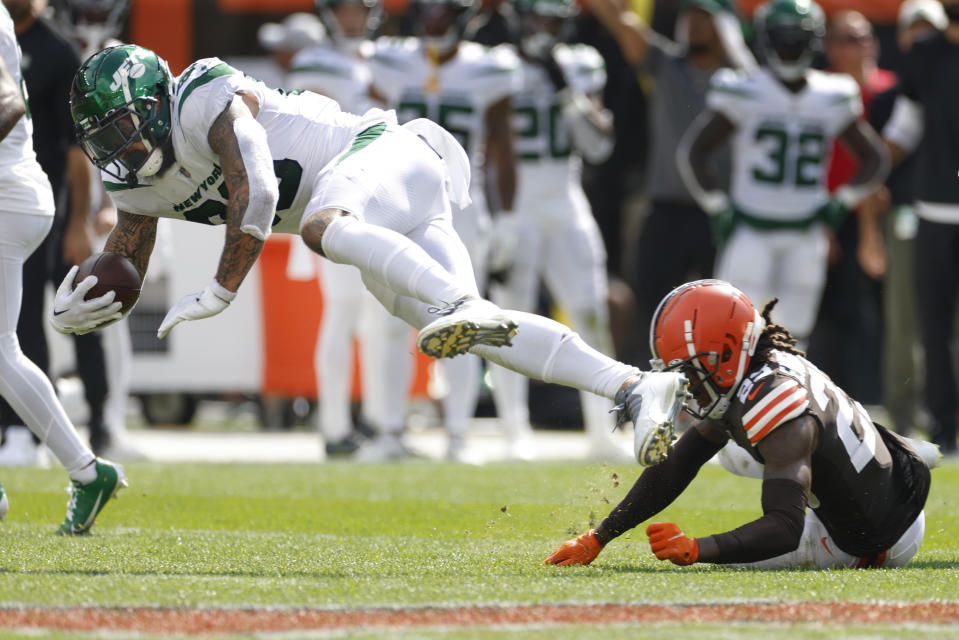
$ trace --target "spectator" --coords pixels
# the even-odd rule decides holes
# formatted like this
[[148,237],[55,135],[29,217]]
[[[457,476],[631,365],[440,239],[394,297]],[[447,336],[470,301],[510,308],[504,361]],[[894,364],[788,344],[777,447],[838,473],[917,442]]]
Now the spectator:
[[[835,233],[830,233],[830,264],[817,324],[809,345],[809,356],[840,385],[866,404],[875,405],[881,402],[881,283],[885,269],[882,241],[881,221],[872,207],[860,207],[853,215],[847,216]],[[868,120],[873,97],[895,85],[895,74],[878,68],[879,47],[872,26],[862,14],[856,11],[842,11],[833,15],[828,23],[824,51],[831,71],[848,74],[857,82],[862,97],[863,117]],[[827,182],[831,191],[848,182],[858,168],[858,163],[842,145],[835,144]]]
[[[680,138],[703,108],[710,78],[717,69],[726,66],[750,68],[756,64],[744,43],[737,18],[726,0],[683,0],[677,28],[677,42],[673,42],[652,31],[634,12],[621,10],[614,0],[589,0],[588,6],[617,40],[626,60],[640,71],[651,75],[656,88],[652,95],[650,113],[652,124],[648,181],[650,208],[639,239],[634,284],[637,291],[638,322],[641,326],[649,322],[660,299],[674,286],[692,278],[707,277],[712,273],[715,251],[706,214],[697,204],[680,177],[674,155]],[[714,158],[714,167],[724,186],[728,172],[728,155],[721,153]],[[640,344],[639,362],[649,359],[648,345]]]
[[959,167],[959,133],[955,125],[959,104],[959,0],[940,0],[949,21],[944,30],[914,44],[906,55],[900,77],[901,95],[897,97],[892,115],[883,132],[897,162],[916,149],[915,207],[919,218],[915,242],[915,281],[920,334],[925,356],[925,387],[926,403],[932,419],[931,438],[947,455],[956,453],[957,410],[959,406],[955,368],[952,359],[956,304],[959,293],[959,182],[956,172]]

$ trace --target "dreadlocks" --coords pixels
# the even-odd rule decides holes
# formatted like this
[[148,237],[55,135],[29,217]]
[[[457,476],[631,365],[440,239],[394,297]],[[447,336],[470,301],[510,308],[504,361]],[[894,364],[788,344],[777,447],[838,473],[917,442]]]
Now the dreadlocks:
[[783,326],[772,322],[771,313],[779,298],[774,298],[765,304],[761,312],[761,316],[766,323],[757,343],[754,360],[761,361],[766,359],[772,350],[777,350],[804,356],[804,352],[794,347],[798,340]]

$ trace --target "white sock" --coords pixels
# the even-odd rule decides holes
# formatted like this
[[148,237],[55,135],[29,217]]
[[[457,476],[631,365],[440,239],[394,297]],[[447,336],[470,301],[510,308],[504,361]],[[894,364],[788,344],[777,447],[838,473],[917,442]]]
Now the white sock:
[[638,368],[617,361],[589,346],[574,332],[564,325],[545,317],[517,311],[505,311],[518,325],[518,332],[511,347],[492,347],[484,345],[475,346],[469,351],[526,376],[583,390],[612,399],[627,378],[640,373]]
[[453,276],[412,240],[392,230],[363,222],[352,216],[340,216],[329,224],[322,235],[322,248],[326,256],[335,262],[354,265],[364,274],[383,283],[396,293],[434,305],[449,303],[473,292],[457,284]]
[[[86,483],[89,476],[85,469],[95,458],[90,449],[82,442],[60,403],[48,378],[35,364],[24,355],[14,334],[0,335],[0,393],[23,420],[31,431],[47,445],[73,479]],[[92,480],[96,478],[96,472],[94,468]]]

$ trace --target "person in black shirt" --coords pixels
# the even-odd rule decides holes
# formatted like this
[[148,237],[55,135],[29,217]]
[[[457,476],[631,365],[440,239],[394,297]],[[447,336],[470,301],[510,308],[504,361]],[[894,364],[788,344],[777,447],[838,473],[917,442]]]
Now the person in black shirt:
[[[55,29],[50,21],[40,16],[38,6],[29,0],[3,0],[14,21],[17,38],[23,54],[23,75],[34,125],[34,148],[41,166],[51,182],[56,202],[56,214],[53,228],[44,242],[25,263],[23,274],[23,301],[17,331],[24,353],[49,374],[49,353],[44,331],[44,292],[48,281],[59,283],[72,265],[78,264],[91,254],[91,231],[89,219],[91,166],[77,143],[69,107],[69,92],[73,76],[81,64],[78,55],[68,40]],[[103,426],[103,411],[107,390],[104,356],[99,335],[92,333],[74,337],[77,369],[84,386],[85,398],[90,410],[89,421],[91,447],[95,452],[108,444],[108,433]],[[0,463],[30,463],[31,454],[21,451],[10,451],[5,447],[0,453]],[[0,406],[0,421],[5,425],[25,424],[4,401]]]
[[[914,244],[918,222],[914,206],[915,158],[914,153],[901,162],[891,173],[886,183],[887,189],[879,191],[860,205],[861,210],[870,209],[883,216],[884,274],[882,285],[882,404],[889,414],[891,425],[900,435],[907,435],[918,427],[921,385],[914,261]],[[916,40],[926,38],[947,25],[947,19],[939,0],[909,0],[900,7],[897,23],[897,43],[902,52],[908,51]],[[898,84],[873,98],[869,116],[870,125],[881,132],[888,122],[901,89]]]
[[794,348],[795,340],[786,329],[769,321],[775,300],[766,304],[761,315],[746,295],[725,281],[703,280],[682,285],[666,296],[654,315],[650,335],[651,349],[661,368],[681,371],[689,380],[699,422],[685,432],[666,461],[644,471],[629,493],[598,527],[561,546],[545,563],[562,565],[590,563],[608,542],[670,505],[694,478],[700,468],[732,440],[762,465],[762,517],[728,532],[697,538],[687,537],[674,522],[651,523],[646,530],[656,557],[681,565],[703,562],[773,568],[903,567],[917,551],[924,535],[924,506],[931,482],[927,463],[906,439],[872,422],[864,409]]
[[901,95],[897,98],[891,118],[883,133],[892,150],[893,161],[901,160],[916,148],[915,195],[919,220],[915,243],[915,277],[920,335],[925,355],[926,402],[932,418],[931,438],[947,454],[955,454],[959,396],[951,346],[954,335],[956,305],[959,292],[959,130],[956,125],[959,108],[959,0],[940,0],[949,21],[944,31],[915,43],[905,57],[900,76]]

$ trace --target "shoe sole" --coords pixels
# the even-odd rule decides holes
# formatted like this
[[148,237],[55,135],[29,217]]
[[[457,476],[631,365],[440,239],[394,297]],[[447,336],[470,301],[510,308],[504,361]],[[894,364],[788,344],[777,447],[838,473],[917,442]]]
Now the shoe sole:
[[440,322],[419,336],[417,343],[419,350],[429,356],[436,358],[451,358],[468,352],[473,346],[482,345],[497,347],[512,346],[512,338],[518,333],[518,326],[514,321],[507,319],[499,320],[454,320],[447,323]]
[[636,458],[641,466],[654,466],[666,460],[671,452],[676,439],[675,430],[675,425],[685,403],[686,395],[685,388],[677,389],[671,408],[664,422],[651,429],[646,435],[641,445],[636,448]]

